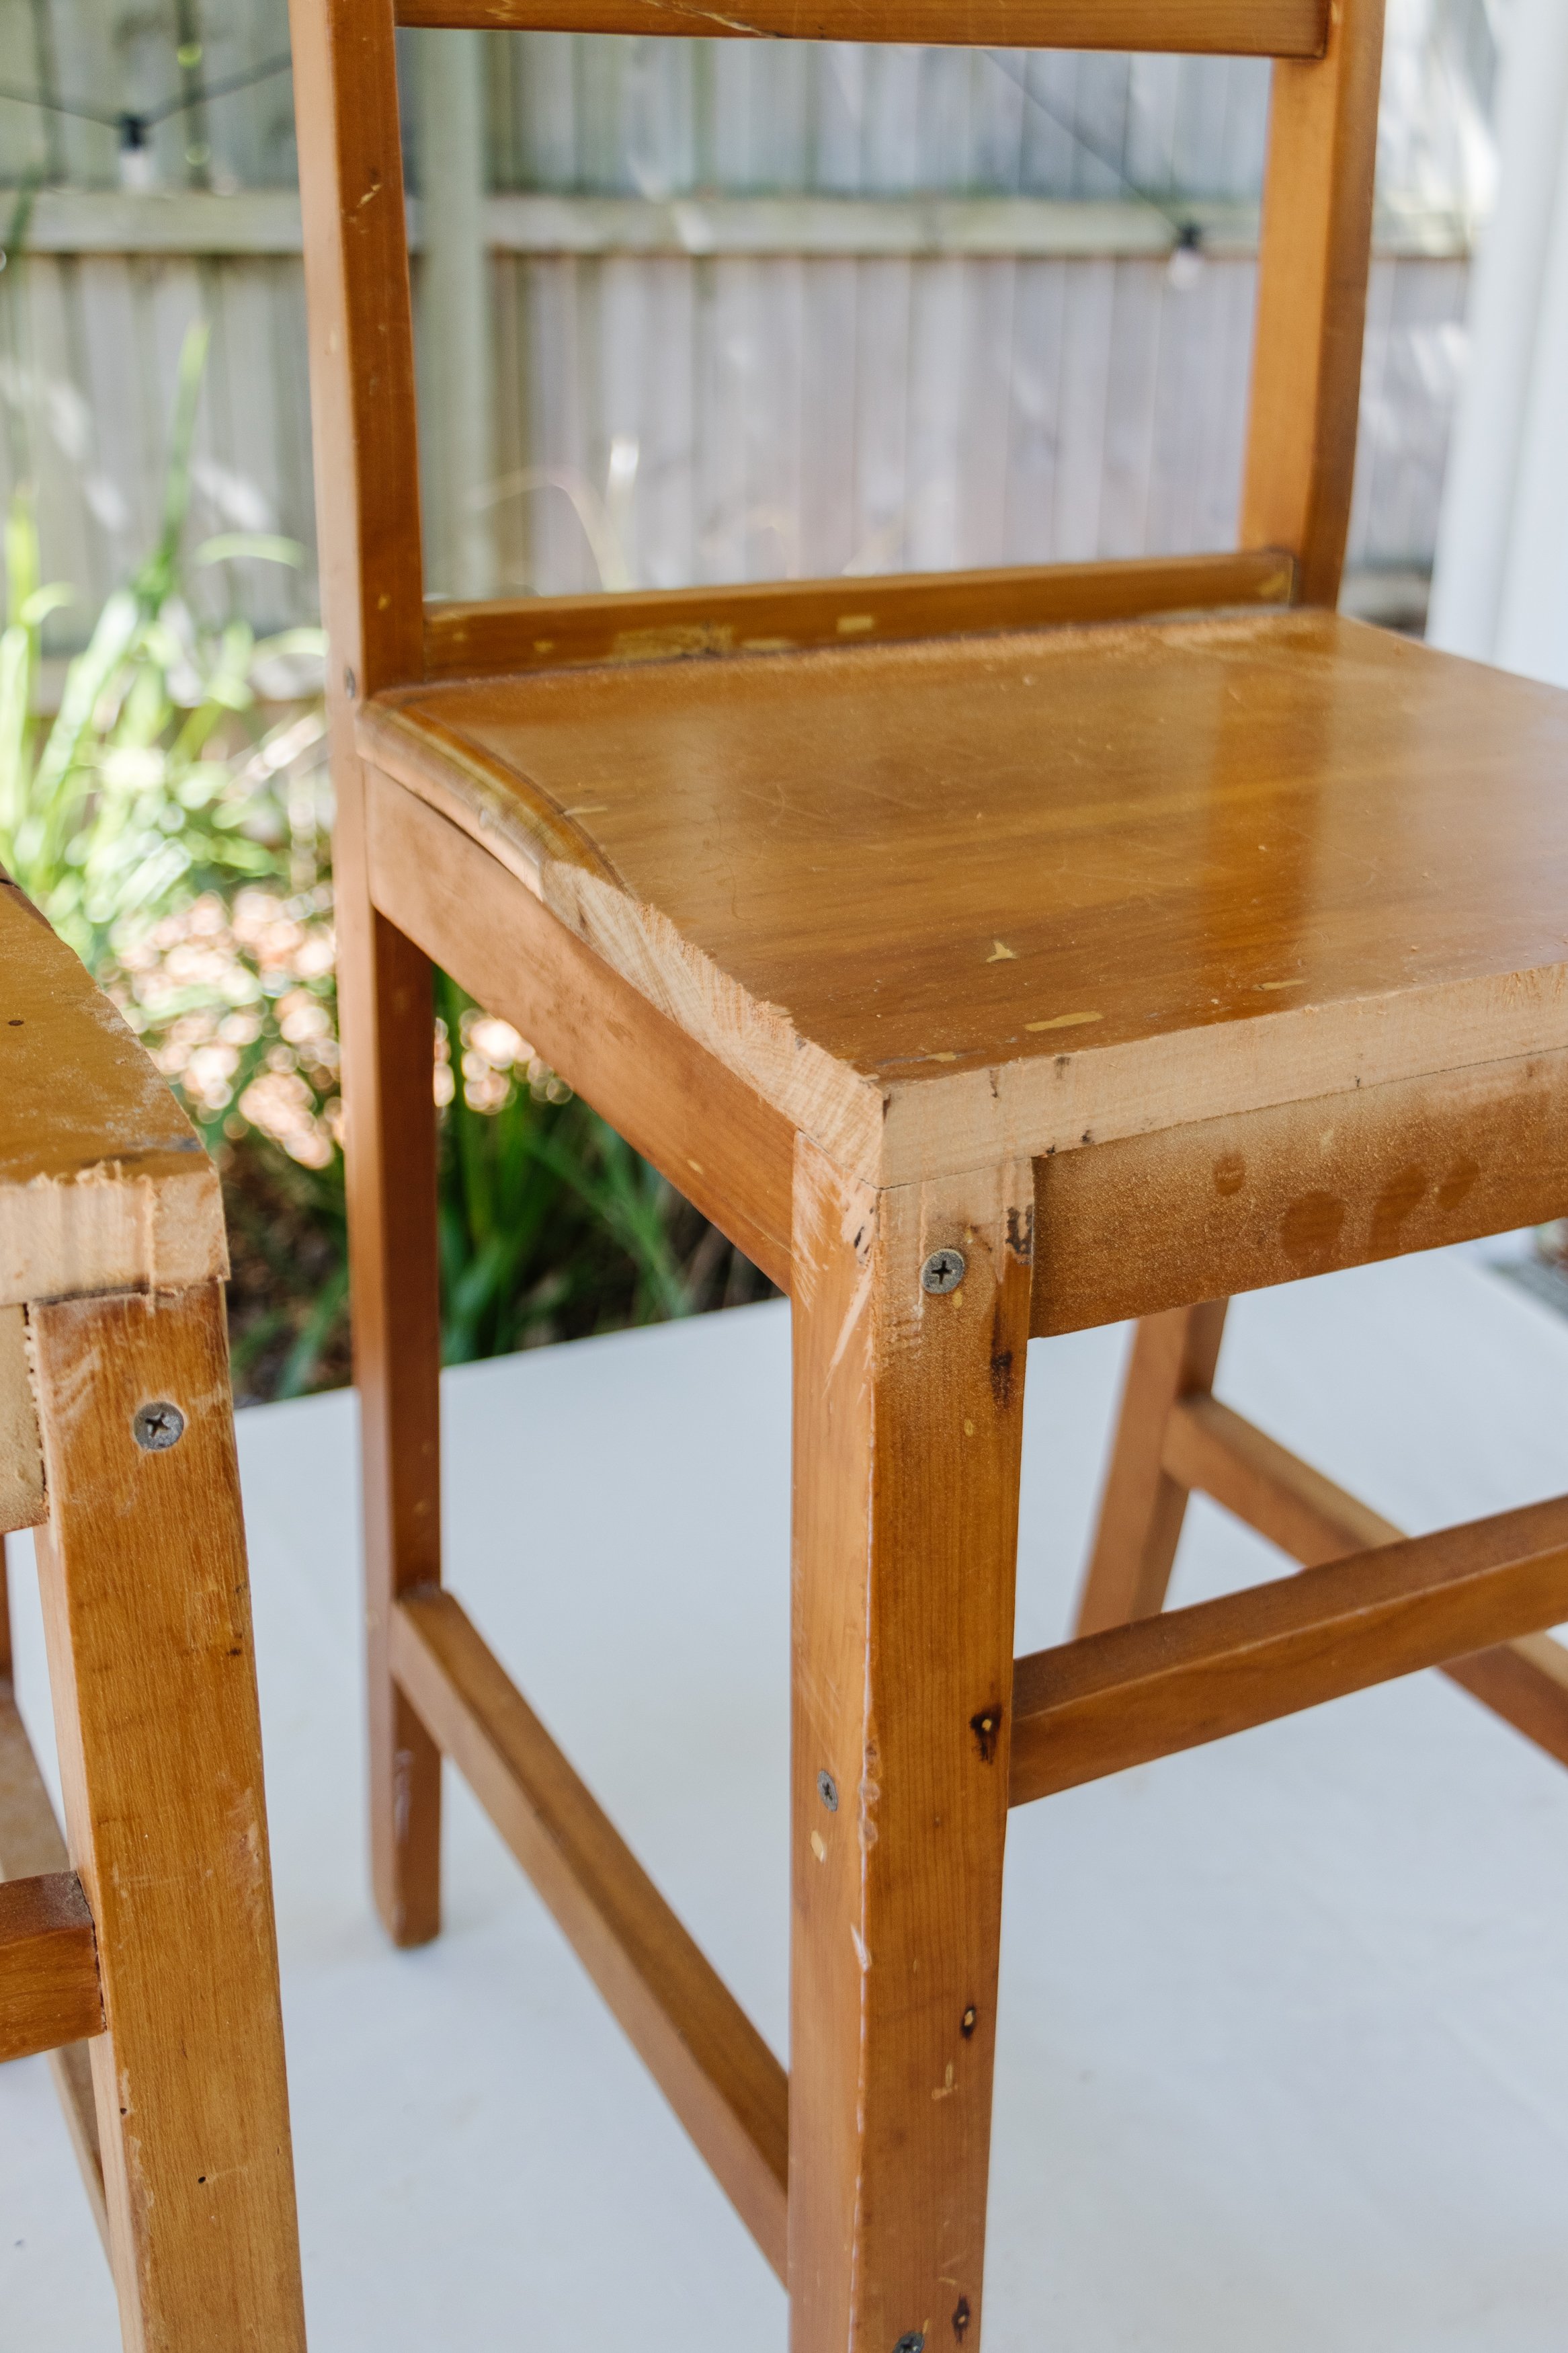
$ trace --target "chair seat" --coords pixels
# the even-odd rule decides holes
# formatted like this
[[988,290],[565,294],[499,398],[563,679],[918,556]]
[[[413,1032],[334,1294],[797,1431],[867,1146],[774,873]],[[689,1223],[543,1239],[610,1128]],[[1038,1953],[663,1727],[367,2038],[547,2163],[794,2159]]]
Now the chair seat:
[[1568,697],[1320,611],[1279,612],[519,674],[399,689],[366,707],[359,738],[367,758],[485,842],[609,962],[788,1114],[886,1182],[1010,1153],[1040,1154],[1170,1124],[1568,1046]]

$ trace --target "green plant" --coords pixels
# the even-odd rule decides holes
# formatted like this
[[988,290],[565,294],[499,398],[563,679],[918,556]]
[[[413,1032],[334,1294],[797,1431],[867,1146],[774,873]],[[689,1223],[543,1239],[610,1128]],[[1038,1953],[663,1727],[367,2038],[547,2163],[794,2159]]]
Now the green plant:
[[[26,489],[16,492],[6,527],[7,624],[0,648],[0,841],[12,875],[95,972],[137,931],[203,888],[227,889],[273,873],[284,819],[268,793],[268,736],[252,734],[245,762],[233,756],[234,724],[257,712],[256,666],[279,655],[320,647],[320,633],[293,631],[258,643],[246,621],[236,617],[215,632],[197,628],[184,594],[181,552],[190,497],[190,454],[206,338],[200,326],[187,332],[181,358],[162,528],[154,551],[103,607],[85,651],[68,666],[58,713],[46,731],[34,715],[43,621],[72,596],[62,584],[40,585],[37,530]],[[299,563],[304,553],[289,541],[230,535],[195,551],[197,566],[247,556]]]
[[[35,715],[43,622],[70,592],[41,582],[37,533],[25,491],[14,502],[6,536],[7,626],[0,644],[0,860],[95,971],[180,1092],[223,1169],[234,1266],[229,1314],[237,1381],[249,1394],[287,1396],[346,1377],[347,1273],[324,719],[318,697],[265,723],[257,673],[270,659],[320,650],[319,632],[295,631],[258,642],[240,617],[204,631],[191,615],[184,548],[205,332],[195,329],[183,350],[161,528],[155,550],[103,607],[86,649],[68,669],[58,714],[47,727]],[[546,1066],[531,1047],[437,974],[433,1088],[440,1109],[439,1230],[445,1360],[464,1361],[576,1334],[742,1301],[764,1281]],[[195,549],[192,565],[222,565],[240,556],[297,563],[301,551],[279,539],[227,536]]]

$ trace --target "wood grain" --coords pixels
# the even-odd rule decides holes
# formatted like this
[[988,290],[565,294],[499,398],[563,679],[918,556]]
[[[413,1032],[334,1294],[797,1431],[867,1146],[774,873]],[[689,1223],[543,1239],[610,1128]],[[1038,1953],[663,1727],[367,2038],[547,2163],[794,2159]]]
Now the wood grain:
[[1023,1802],[1205,1743],[1559,1622],[1568,1616],[1568,1499],[1558,1500],[1348,1556],[1248,1590],[1091,1636],[1016,1662],[1012,1802]]
[[398,0],[397,22],[407,25],[533,28],[574,32],[716,37],[776,37],[841,41],[1183,51],[1311,58],[1322,51],[1329,12],[1328,0],[973,0],[959,13],[935,0],[738,0],[728,9],[668,0]]
[[451,1595],[430,1588],[403,1596],[393,1617],[394,1671],[435,1738],[458,1767],[550,1909],[776,2272],[784,2274],[789,2094],[785,2073]]
[[423,604],[412,326],[393,20],[386,0],[293,0],[290,16],[303,217],[322,606],[329,638],[328,691],[336,817],[334,847],[355,1374],[360,1398],[367,1620],[373,1879],[378,1908],[395,1942],[414,1945],[432,1937],[439,1925],[440,1770],[436,1746],[394,1687],[386,1662],[390,1609],[399,1589],[439,1577],[438,1286],[436,1262],[432,1015],[427,962],[371,909],[364,844],[363,788],[350,716],[354,703],[389,681],[418,676],[422,664]]
[[[5,1652],[4,1672],[0,1674],[0,1881],[68,1871],[70,1858],[16,1704],[10,1678],[8,1609],[0,1609],[0,1651]],[[96,2227],[107,2251],[108,2227],[96,2105],[88,2043],[77,2042],[50,2052],[49,2064]],[[5,1582],[4,1542],[0,1539],[0,1588]]]
[[421,1721],[395,1687],[389,1662],[392,1615],[399,1593],[438,1581],[440,1573],[440,1307],[437,1216],[437,1126],[433,1094],[434,1021],[431,973],[425,953],[370,904],[362,786],[337,824],[339,991],[343,1047],[346,1180],[355,1382],[358,1391],[370,1753],[372,1887],[386,1931],[399,1947],[419,1946],[437,1934],[440,1917],[441,1777],[439,1753]]
[[0,2062],[49,2051],[101,2032],[103,2021],[92,1918],[75,1873],[65,1872],[0,1882]]
[[69,1291],[203,1281],[227,1273],[218,1177],[166,1085],[121,1018],[94,987],[79,961],[5,877],[0,874],[0,1310]]
[[439,679],[857,643],[860,645],[1078,622],[1124,620],[1191,610],[1289,603],[1294,583],[1293,562],[1265,551],[1229,554],[683,589],[672,591],[426,606],[425,675]]
[[[1163,1461],[1168,1479],[1208,1494],[1306,1567],[1403,1539],[1404,1532],[1209,1395],[1189,1394],[1175,1403],[1163,1434]],[[1443,1672],[1560,1761],[1568,1764],[1568,1649],[1547,1634],[1531,1634],[1444,1664]]]
[[[1028,1287],[1029,1184],[1026,1166],[880,1197],[837,1172],[803,1138],[795,1176],[792,2052],[790,2225],[791,2345],[800,2353],[848,2345],[892,2348],[912,2332],[932,2344],[979,2341],[1008,1753],[1015,1556]],[[968,1262],[960,1288],[941,1296],[921,1290],[921,1262],[938,1246],[962,1250]]]
[[[222,2346],[237,2353],[303,2353],[304,2333],[247,1575],[219,1291],[206,1285],[192,1292],[53,1302],[30,1311],[52,1520],[36,1542],[71,1852],[96,1926],[107,2031],[92,2046],[113,2263],[127,2346]],[[149,1452],[132,1436],[137,1409],[165,1400],[185,1417],[177,1444]]]
[[1299,593],[1307,603],[1330,607],[1336,601],[1348,530],[1354,470],[1373,213],[1384,0],[1335,0],[1322,63],[1279,62],[1274,69],[1264,198],[1251,398],[1240,533],[1244,545],[1289,548],[1300,565]]
[[658,1011],[543,907],[533,891],[474,838],[394,782],[373,773],[370,778],[372,888],[389,918],[431,951],[479,1002],[510,1021],[551,1065],[783,1289],[790,1285],[790,1192],[794,1136],[784,1119],[666,1015]]
[[423,598],[413,341],[394,26],[390,0],[291,0],[289,16],[302,218],[322,613],[331,646],[328,677],[335,786],[352,782],[353,747],[343,722],[349,706],[385,684],[420,675]]
[[[1133,1338],[1093,1546],[1074,1630],[1083,1636],[1152,1615],[1163,1609],[1184,1516],[1188,1482],[1171,1472],[1163,1456],[1176,1401],[1212,1389],[1228,1302],[1219,1299],[1199,1307],[1173,1311],[1141,1322]],[[1044,1239],[1037,1209],[1037,1250]]]
[[[20,1305],[0,1308],[0,1535],[35,1525],[46,1514],[42,1457],[26,1362],[25,1311]],[[4,1659],[0,1659],[0,1672],[8,1671]],[[0,1573],[0,1596],[3,1599],[3,1577]]]
[[1405,1532],[1304,1462],[1213,1396],[1189,1394],[1175,1400],[1163,1436],[1162,1458],[1167,1475],[1185,1488],[1205,1492],[1304,1567],[1312,1567],[1405,1540]]
[[1255,1110],[1046,1157],[1037,1163],[1036,1333],[1060,1333],[1299,1279],[1549,1220],[1568,1207],[1568,1053],[1559,1050],[1503,1060],[1434,1069],[1429,1076],[1360,1086],[1329,1096]]
[[431,686],[389,696],[365,720],[366,752],[526,873],[564,925],[851,1173],[877,1185],[920,1181],[1016,1154],[1042,1156],[1203,1120],[1568,1048],[1568,822],[1559,782],[1568,756],[1568,702],[1561,693],[1316,611],[1241,616],[568,671]]

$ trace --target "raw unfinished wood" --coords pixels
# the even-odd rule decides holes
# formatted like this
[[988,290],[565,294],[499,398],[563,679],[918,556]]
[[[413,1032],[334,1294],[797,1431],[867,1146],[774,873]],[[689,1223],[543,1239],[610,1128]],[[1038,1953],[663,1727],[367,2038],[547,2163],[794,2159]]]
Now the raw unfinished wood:
[[[793,1831],[790,2247],[791,2344],[798,2353],[851,2345],[890,2348],[922,2333],[931,2346],[979,2341],[1005,1810],[1019,1457],[1029,1290],[1030,1187],[1027,1165],[880,1197],[837,1171],[803,1138],[795,1175]],[[968,1261],[960,1287],[937,1296],[921,1288],[921,1262],[938,1247],[960,1250]]]
[[384,698],[360,723],[364,754],[509,863],[595,953],[858,1178],[891,1185],[1263,1108],[1567,1049],[1568,698],[1325,613],[1260,612],[1230,617],[579,670],[416,688]]
[[511,1022],[553,1068],[783,1289],[790,1286],[790,1194],[795,1134],[782,1116],[598,958],[546,909],[517,871],[419,798],[372,771],[369,779],[372,888],[378,906],[406,934],[437,955],[476,999]]
[[785,2073],[450,1594],[433,1588],[403,1596],[394,1613],[393,1671],[440,1746],[457,1764],[549,1907],[777,2274],[784,2274],[789,2094]]
[[728,9],[677,0],[398,0],[397,21],[406,25],[531,28],[574,32],[717,37],[777,37],[842,41],[1177,51],[1314,58],[1323,51],[1330,0],[971,0],[958,12],[940,0],[739,0]]
[[1196,1298],[1226,1295],[1549,1220],[1568,1210],[1568,1054],[1560,1050],[1461,1067],[1178,1126],[1037,1161],[1035,1333],[1055,1334],[1158,1313]]
[[1016,1665],[1012,1799],[1024,1802],[1206,1742],[1557,1623],[1568,1616],[1568,1498],[1352,1555],[1298,1575],[1022,1658]]
[[[113,2263],[125,2342],[132,2347],[222,2346],[237,2353],[303,2353],[304,2333],[248,1599],[220,1293],[215,1284],[177,1294],[111,1295],[45,1303],[30,1311],[51,1520],[36,1542],[71,1852],[95,1922],[107,2031],[91,2045]],[[165,1400],[184,1416],[177,1443],[145,1451],[132,1434],[137,1409]]]
[[1292,560],[1266,552],[960,573],[902,575],[479,604],[431,603],[426,610],[425,674],[438,679],[839,645],[888,643],[921,638],[1136,618],[1190,610],[1289,603],[1295,581]]
[[0,2063],[53,2050],[101,2032],[103,2021],[92,1918],[75,1873],[65,1872],[0,1882]]
[[[1212,1389],[1228,1303],[1222,1300],[1142,1321],[1134,1335],[1098,1524],[1096,1543],[1085,1581],[1075,1632],[1089,1634],[1154,1614],[1163,1608],[1191,1482],[1183,1482],[1163,1463],[1162,1447],[1176,1400]],[[1037,1208],[1037,1258],[1045,1238]]]
[[32,1526],[44,1517],[46,1509],[42,1458],[26,1360],[25,1311],[20,1305],[0,1306],[0,1535]]
[[[0,1310],[76,1290],[182,1285],[226,1274],[227,1261],[218,1179],[195,1134],[153,1065],[69,949],[57,938],[16,886],[0,875]],[[0,1430],[0,1476],[5,1467],[5,1435]]]
[[[1403,1539],[1405,1533],[1209,1395],[1188,1395],[1176,1403],[1163,1432],[1163,1459],[1167,1479],[1208,1494],[1303,1566],[1310,1567]],[[1568,1763],[1568,1651],[1549,1634],[1531,1634],[1445,1664],[1442,1672],[1561,1762]]]
[[[8,1611],[0,1608],[0,1647],[5,1650],[5,1672],[0,1675],[0,1882],[69,1870],[69,1857],[14,1696],[9,1676]],[[49,2064],[96,2226],[107,2251],[108,2231],[96,2106],[88,2044],[78,2042],[50,2052]],[[5,1583],[4,1541],[0,1538],[0,1587]]]
[[1288,548],[1300,561],[1300,595],[1310,604],[1332,607],[1337,596],[1348,530],[1353,480],[1373,197],[1384,0],[1333,0],[1326,57],[1321,64],[1277,63],[1273,75],[1249,421],[1240,533],[1244,546]]

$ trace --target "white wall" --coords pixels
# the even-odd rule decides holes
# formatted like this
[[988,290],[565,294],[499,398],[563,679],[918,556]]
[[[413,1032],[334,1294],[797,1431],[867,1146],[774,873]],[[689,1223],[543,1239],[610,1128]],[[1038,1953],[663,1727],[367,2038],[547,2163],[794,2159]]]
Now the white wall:
[[1428,636],[1439,647],[1568,686],[1568,0],[1514,0],[1506,34],[1497,112],[1500,177],[1497,208],[1471,274],[1469,353],[1440,519]]

